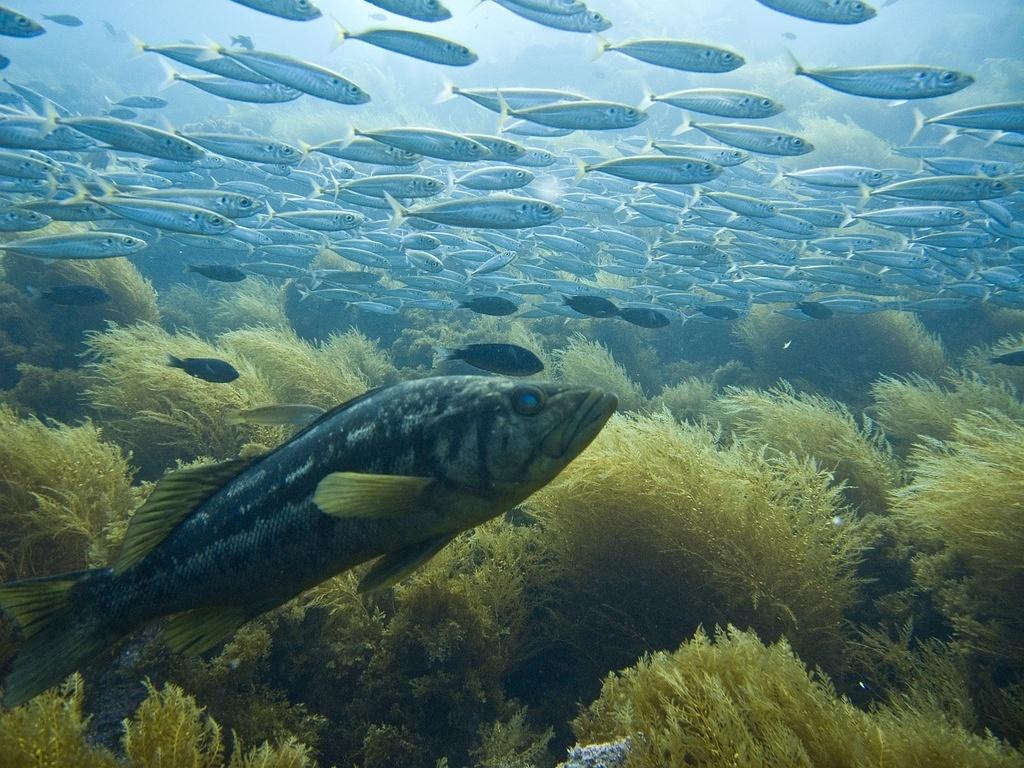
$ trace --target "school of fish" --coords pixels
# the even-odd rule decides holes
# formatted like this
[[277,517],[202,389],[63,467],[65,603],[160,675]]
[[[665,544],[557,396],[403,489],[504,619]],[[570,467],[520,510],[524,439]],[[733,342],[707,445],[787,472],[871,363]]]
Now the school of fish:
[[[182,133],[141,122],[140,114],[166,106],[166,99],[140,94],[90,114],[74,114],[44,94],[10,80],[0,108],[0,231],[13,234],[0,249],[49,260],[147,256],[187,260],[187,269],[213,280],[238,281],[250,276],[295,281],[306,300],[339,303],[370,313],[393,315],[407,309],[499,315],[614,318],[651,329],[689,320],[733,321],[761,303],[797,319],[824,320],[836,313],[956,310],[980,301],[1024,309],[1024,225],[1019,194],[1020,164],[986,158],[989,147],[1024,147],[1024,102],[984,103],[952,112],[915,113],[914,140],[892,152],[921,161],[918,172],[850,165],[789,169],[785,159],[814,152],[810,140],[765,124],[786,108],[769,94],[711,86],[646,96],[640,105],[607,101],[591,94],[527,87],[462,88],[450,83],[436,100],[439,115],[448,99],[464,98],[495,114],[495,135],[465,134],[430,126],[361,127],[357,111],[336,140],[309,146],[239,131]],[[313,97],[356,108],[373,96],[340,72],[256,46],[245,36],[231,46],[136,42],[136,48],[165,61],[169,82],[182,82],[227,100],[264,104]],[[808,69],[794,60],[794,73],[840,92],[898,103],[953,94],[974,84],[973,75],[928,64]],[[599,54],[620,54],[654,66],[712,75],[744,66],[742,53],[696,41],[652,38],[616,42],[601,38]],[[337,25],[337,44],[366,44],[428,62],[463,68],[478,60],[475,51],[429,32],[382,28],[353,33]],[[613,23],[578,0],[495,0],[500,6],[530,21],[567,32],[605,33]],[[823,24],[857,24],[876,18],[877,10],[858,0],[757,0],[776,11]],[[309,21],[323,14],[310,0],[234,0],[280,19]],[[428,23],[451,17],[439,0],[369,0],[383,10]],[[639,128],[653,109],[679,109],[681,136],[650,136]],[[44,33],[42,23],[0,8],[0,34],[28,37]],[[310,261],[327,247],[352,264],[352,270],[311,270]],[[51,221],[83,222],[89,231],[32,237]],[[963,135],[978,139],[970,158],[947,154],[948,139]],[[603,149],[573,145],[571,135],[610,135]],[[947,128],[946,139],[919,144],[917,136],[931,125]],[[600,272],[625,278],[627,287],[608,287]],[[78,18],[62,15],[53,22],[73,26]]]

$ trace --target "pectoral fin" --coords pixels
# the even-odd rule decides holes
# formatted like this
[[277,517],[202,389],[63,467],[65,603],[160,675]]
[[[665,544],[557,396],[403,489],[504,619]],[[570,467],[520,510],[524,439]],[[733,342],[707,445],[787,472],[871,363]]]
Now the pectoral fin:
[[326,514],[342,518],[378,518],[382,519],[402,517],[422,508],[424,493],[434,481],[430,478],[390,475],[378,475],[348,472],[337,472],[328,475],[319,483],[313,497],[314,503]]
[[163,629],[163,636],[169,647],[176,653],[199,654],[218,644],[236,631],[249,617],[249,613],[241,608],[210,607],[193,610],[173,617]]
[[427,562],[450,542],[457,534],[444,534],[404,548],[379,558],[361,580],[358,588],[360,592],[371,592],[390,587],[407,576]]

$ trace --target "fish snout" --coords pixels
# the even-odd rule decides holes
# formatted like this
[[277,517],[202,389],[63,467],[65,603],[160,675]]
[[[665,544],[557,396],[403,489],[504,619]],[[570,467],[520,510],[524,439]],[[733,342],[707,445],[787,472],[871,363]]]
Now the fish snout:
[[575,457],[594,439],[617,408],[618,399],[615,394],[592,388],[580,388],[565,394],[577,400],[577,404],[571,416],[563,423],[562,427],[550,433],[544,442],[544,453],[556,458]]

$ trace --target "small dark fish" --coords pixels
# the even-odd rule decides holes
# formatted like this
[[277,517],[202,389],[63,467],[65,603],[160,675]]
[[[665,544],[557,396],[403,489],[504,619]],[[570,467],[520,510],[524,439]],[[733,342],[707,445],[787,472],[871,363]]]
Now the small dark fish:
[[518,310],[518,305],[509,299],[497,296],[476,296],[460,302],[459,306],[480,314],[495,316],[504,316],[513,314]]
[[831,318],[834,313],[828,306],[814,301],[801,301],[796,303],[796,308],[809,317],[816,319],[822,320]]
[[715,319],[730,320],[737,319],[740,315],[736,310],[723,304],[709,304],[698,307],[699,311],[707,316]]
[[502,343],[476,343],[454,348],[438,348],[438,353],[445,360],[461,360],[478,369],[507,376],[525,376],[537,373],[544,369],[544,364],[533,352],[518,345]]
[[1024,350],[1017,351],[1006,353],[996,356],[990,357],[990,363],[1015,366],[1024,366]]
[[619,314],[619,308],[612,302],[604,297],[588,295],[564,296],[563,303],[581,314],[597,318],[609,318]]
[[231,44],[249,51],[253,51],[255,48],[252,38],[247,35],[236,35],[230,37]]
[[228,265],[208,264],[206,265],[189,265],[186,271],[199,274],[209,279],[222,282],[239,282],[247,278],[247,273],[239,268]]
[[112,297],[107,291],[95,286],[83,284],[67,284],[50,287],[40,293],[40,297],[57,305],[76,306],[91,306],[109,302]]
[[0,54],[0,70],[2,70],[9,66],[12,61],[4,55]]
[[53,22],[59,25],[69,27],[77,27],[82,26],[84,22],[76,16],[68,14],[61,14],[47,15],[43,14],[42,18]]
[[169,354],[166,361],[168,366],[181,369],[191,376],[213,383],[226,383],[236,380],[240,374],[233,366],[225,361],[215,358],[190,358],[180,359]]
[[624,307],[619,309],[619,317],[628,322],[641,327],[650,328],[659,328],[668,326],[670,323],[670,317],[663,313],[653,309],[640,307]]
[[138,117],[138,113],[134,110],[123,107],[115,107],[106,111],[105,115],[122,120],[131,120]]
[[788,40],[797,40],[797,35],[791,32],[784,32],[780,35],[784,38]]
[[137,95],[139,96],[129,96],[115,103],[115,105],[125,107],[137,109],[155,109],[162,108],[168,105],[168,101],[162,98],[153,96]]

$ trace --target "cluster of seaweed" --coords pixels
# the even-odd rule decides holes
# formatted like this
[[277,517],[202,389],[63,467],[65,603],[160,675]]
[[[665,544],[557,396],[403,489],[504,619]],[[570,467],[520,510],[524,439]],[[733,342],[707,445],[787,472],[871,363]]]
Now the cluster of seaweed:
[[[177,284],[159,295],[127,260],[34,266],[6,256],[0,307],[0,578],[5,580],[108,564],[149,481],[175,465],[263,452],[289,437],[287,428],[238,424],[234,411],[286,401],[330,407],[375,386],[438,372],[471,373],[463,363],[437,363],[437,349],[482,341],[510,341],[533,349],[554,378],[616,391],[622,411],[562,475],[507,517],[465,533],[406,581],[378,595],[357,592],[358,573],[340,575],[253,622],[201,659],[169,655],[153,632],[141,634],[64,686],[0,716],[0,753],[22,765],[299,767],[303,766],[549,768],[572,741],[629,743],[625,765],[1020,765],[1024,734],[1024,626],[1007,597],[1022,591],[1024,426],[1023,369],[991,363],[994,356],[1024,347],[1022,312],[984,310],[969,342],[931,320],[894,312],[799,322],[757,308],[739,323],[689,321],[678,335],[641,330],[616,321],[527,320],[410,311],[401,318],[365,318],[303,300],[294,288],[255,280],[218,287]],[[78,313],[45,305],[29,289],[64,282],[92,283],[112,294],[109,304]],[[227,359],[241,375],[229,384],[212,384],[166,366],[166,355]],[[0,618],[0,672],[20,642],[14,627]],[[711,639],[700,628],[734,626]]]

